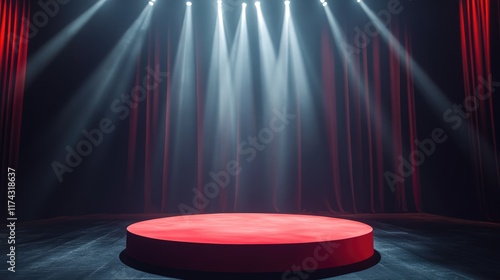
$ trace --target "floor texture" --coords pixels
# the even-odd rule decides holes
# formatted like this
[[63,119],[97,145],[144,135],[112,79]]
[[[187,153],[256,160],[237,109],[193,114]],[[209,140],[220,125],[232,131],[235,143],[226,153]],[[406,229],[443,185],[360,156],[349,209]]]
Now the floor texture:
[[[147,266],[130,259],[124,253],[126,238],[126,227],[132,223],[162,216],[139,215],[65,217],[21,224],[16,230],[16,273],[7,272],[7,247],[5,242],[0,243],[0,279],[170,279],[329,279],[335,277],[335,279],[500,279],[500,224],[466,221],[425,214],[401,214],[393,215],[335,215],[335,217],[351,219],[366,223],[374,228],[375,247],[376,253],[374,257],[361,264],[334,270],[304,271],[298,273],[252,274],[222,274],[167,270]],[[1,233],[3,241],[7,235],[3,224]]]

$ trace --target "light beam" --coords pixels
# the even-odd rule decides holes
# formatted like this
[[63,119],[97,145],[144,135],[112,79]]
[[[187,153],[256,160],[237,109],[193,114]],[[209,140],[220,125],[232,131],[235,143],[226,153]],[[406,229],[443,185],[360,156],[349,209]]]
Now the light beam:
[[29,86],[63,49],[68,43],[85,25],[106,1],[107,0],[100,0],[61,31],[52,39],[33,55],[33,57],[29,62],[27,79],[26,84]]

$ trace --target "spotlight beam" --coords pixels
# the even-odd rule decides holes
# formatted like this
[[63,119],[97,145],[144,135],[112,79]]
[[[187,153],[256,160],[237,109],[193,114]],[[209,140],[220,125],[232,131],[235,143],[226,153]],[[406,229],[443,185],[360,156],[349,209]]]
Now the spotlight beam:
[[[253,105],[252,74],[249,42],[248,35],[246,15],[246,5],[242,5],[242,10],[240,19],[238,25],[236,35],[231,48],[230,62],[233,67],[232,78],[234,82],[233,87],[235,98],[236,129],[235,133],[236,139],[236,147],[231,147],[236,153],[236,160],[239,166],[241,161],[241,157],[237,150],[239,143],[243,140],[239,139],[247,133],[242,132],[242,125],[244,130],[252,128],[253,121],[252,118],[255,114],[255,109]],[[240,174],[237,174],[235,180],[234,206],[236,206],[240,189]]]
[[[289,84],[288,80],[289,66],[289,30],[288,17],[284,17],[279,45],[278,53],[277,54],[272,41],[260,6],[257,6],[259,45],[260,67],[261,78],[262,103],[262,121],[272,119],[272,113],[273,109],[287,107],[291,110],[292,104],[292,97],[288,94]],[[272,189],[274,194],[279,189],[279,185],[286,185],[287,173],[284,171],[288,168],[277,169],[276,166],[286,166],[290,164],[285,158],[289,150],[293,149],[290,145],[290,140],[296,136],[289,131],[290,135],[275,140],[270,144],[272,152],[266,160],[266,168],[273,171]],[[274,204],[275,209],[278,209],[278,205]]]
[[392,140],[390,138],[391,133],[388,129],[390,123],[384,113],[376,109],[372,103],[366,101],[365,94],[368,89],[364,87],[364,83],[361,78],[358,70],[354,66],[351,60],[350,54],[348,52],[346,48],[347,43],[345,39],[344,40],[345,36],[341,30],[337,21],[334,17],[330,9],[325,6],[325,11],[334,39],[334,41],[338,49],[341,51],[347,65],[347,70],[350,76],[354,79],[354,83],[358,90],[354,92],[356,92],[361,96],[360,100],[364,103],[365,106],[369,106],[371,114],[371,119],[374,120],[378,117],[384,125],[382,125],[383,130],[382,136],[384,141],[383,142],[386,147],[390,149],[389,144]]
[[[415,60],[409,55],[407,51],[388,29],[363,1],[359,2],[364,11],[374,23],[386,43],[391,46],[399,57],[400,61],[403,65],[412,69],[417,87],[419,87],[422,94],[432,108],[435,114],[442,119],[445,112],[453,107],[452,103],[439,88],[430,78]],[[480,138],[483,147],[489,155],[495,154],[494,150],[488,142],[481,137]],[[466,133],[462,130],[456,130],[453,132],[457,134],[457,139],[466,139]],[[465,142],[466,141],[458,141],[460,144],[463,151],[465,151],[469,148]],[[464,124],[467,128],[468,131],[475,131],[475,128],[471,126],[468,122],[464,122]]]
[[[265,85],[268,85],[272,83],[270,80],[273,75],[275,71],[276,63],[276,52],[270,37],[266,22],[262,13],[260,5],[257,7],[258,27],[259,41],[260,57],[260,61],[262,70],[262,77],[264,82],[265,80]],[[286,44],[282,42],[281,46],[285,46]],[[286,34],[284,31],[282,34]]]
[[[108,110],[112,99],[117,97],[126,91],[128,84],[122,80],[125,77],[129,77],[133,71],[134,59],[138,55],[146,34],[146,31],[150,23],[152,9],[147,5],[140,15],[122,37],[98,68],[76,93],[64,111],[59,114],[54,129],[62,127],[74,127],[74,133],[68,133],[68,139],[62,139],[64,145],[75,142],[81,135],[81,131],[84,127],[91,119],[93,113],[100,110]],[[105,95],[107,91],[112,91],[113,95]],[[77,115],[76,120],[68,117]],[[109,104],[102,100],[110,100]]]
[[[376,26],[385,42],[394,49],[404,66],[410,66],[413,70],[416,79],[417,85],[421,88],[424,95],[428,102],[433,108],[436,114],[441,114],[449,108],[451,107],[451,102],[447,99],[443,93],[433,81],[429,77],[414,59],[408,55],[407,51],[381,21],[363,1],[358,1],[365,12]],[[410,58],[408,63],[407,57]]]
[[246,14],[245,9],[242,9],[240,20],[238,24],[237,31],[233,45],[231,49],[230,56],[231,65],[235,65],[233,74],[234,74],[233,81],[234,79],[235,94],[239,93],[247,87],[242,86],[245,82],[249,80],[250,71],[248,70],[250,65],[250,59],[249,44],[247,27]]
[[182,175],[181,169],[192,164],[192,160],[186,157],[185,151],[190,148],[192,143],[186,142],[186,139],[197,139],[196,135],[198,131],[197,116],[197,96],[195,80],[196,80],[196,74],[195,70],[196,66],[195,57],[192,11],[188,6],[185,11],[184,19],[177,47],[177,52],[173,66],[170,95],[170,101],[173,106],[170,107],[174,122],[171,128],[173,141],[172,157],[175,164],[172,164],[172,182],[182,182],[186,179]]
[[32,56],[34,57],[29,62],[27,80],[26,84],[29,86],[39,75],[53,60],[76,34],[80,31],[98,10],[107,0],[100,0],[91,7],[70,24],[61,31],[51,40]]
[[210,62],[210,69],[206,95],[204,123],[203,130],[205,134],[213,135],[216,140],[208,140],[203,143],[213,153],[211,165],[217,166],[228,160],[229,152],[233,151],[231,146],[234,142],[236,134],[235,105],[234,87],[232,77],[232,69],[230,64],[221,3],[218,3],[218,15],[214,32],[214,37]]

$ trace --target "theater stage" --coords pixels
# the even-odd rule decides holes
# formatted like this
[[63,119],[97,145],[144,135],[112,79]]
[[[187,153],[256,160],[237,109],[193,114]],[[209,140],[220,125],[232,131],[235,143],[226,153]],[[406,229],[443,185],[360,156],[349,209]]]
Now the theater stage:
[[[500,274],[499,260],[500,256],[500,224],[462,220],[427,214],[362,214],[354,215],[335,215],[335,217],[362,222],[373,228],[375,255],[361,265],[356,264],[338,269],[319,269],[308,274],[309,279],[356,279],[497,279]],[[85,216],[64,217],[31,222],[20,222],[18,232],[20,242],[17,248],[16,256],[19,261],[16,267],[16,279],[182,279],[260,279],[302,279],[297,274],[287,277],[283,272],[267,273],[233,273],[199,272],[187,270],[170,269],[147,265],[129,258],[125,252],[127,227],[134,223],[151,219],[164,217],[164,215],[90,215]],[[0,269],[0,279],[10,279],[10,272]]]

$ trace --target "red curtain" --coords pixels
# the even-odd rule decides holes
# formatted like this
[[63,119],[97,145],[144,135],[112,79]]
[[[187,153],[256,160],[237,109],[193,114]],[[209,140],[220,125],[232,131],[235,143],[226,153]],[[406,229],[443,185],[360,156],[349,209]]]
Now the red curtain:
[[[267,179],[251,177],[240,180],[230,187],[220,190],[220,194],[209,201],[213,209],[204,208],[199,212],[222,211],[239,211],[246,198],[241,186],[247,183],[247,189],[260,180],[273,182],[273,192],[261,191],[264,201],[269,194],[275,209],[284,209],[299,212],[305,211],[354,212],[391,212],[422,211],[418,167],[406,178],[391,190],[384,176],[385,171],[397,172],[401,157],[408,159],[410,151],[417,150],[413,139],[417,139],[414,91],[411,62],[411,40],[408,30],[394,28],[393,32],[407,50],[405,62],[379,38],[375,36],[371,45],[363,49],[353,62],[362,80],[362,90],[357,85],[357,81],[348,70],[348,63],[335,49],[330,30],[325,29],[322,38],[322,66],[323,114],[329,155],[329,162],[318,161],[318,165],[329,165],[329,170],[318,175],[319,186],[308,181],[311,177],[308,165],[301,155],[301,133],[300,128],[292,132],[298,134],[295,149],[299,152],[290,157],[299,162],[289,165],[291,170],[281,185],[289,186],[287,191],[276,189],[273,175],[262,173]],[[211,178],[207,176],[213,165],[206,153],[205,138],[215,137],[203,132],[205,95],[202,53],[196,47],[193,77],[195,85],[189,93],[193,108],[187,108],[195,114],[182,127],[183,136],[176,135],[179,120],[178,93],[173,93],[169,74],[164,85],[148,92],[146,100],[137,105],[139,109],[131,114],[129,128],[128,171],[129,192],[142,194],[145,212],[178,212],[180,203],[195,208],[192,203],[203,191],[204,186]],[[161,34],[152,31],[148,40],[147,50],[138,65],[153,67],[160,64],[162,70],[171,73],[176,52],[171,49],[175,44],[170,31],[167,36],[167,45],[159,45]],[[192,147],[189,152],[179,157],[175,148],[184,144]],[[145,73],[143,69],[137,68],[136,85],[140,84]],[[297,112],[297,127],[306,120]],[[255,135],[258,131],[253,131],[240,137]],[[183,139],[181,145],[177,142],[179,138]],[[251,168],[258,170],[255,163]],[[287,207],[285,201],[291,201]],[[248,106],[247,102],[240,106]]]
[[[300,154],[305,148],[300,128],[295,132],[297,136],[296,153],[290,156],[290,175],[282,182],[290,188],[287,194],[273,185],[272,199],[275,210],[282,201],[294,201],[293,212],[308,209],[321,209],[333,212],[424,212],[419,166],[414,165],[411,173],[403,176],[399,170],[402,160],[409,162],[416,147],[418,117],[416,107],[412,63],[413,43],[410,30],[401,22],[392,21],[389,28],[407,52],[402,57],[378,36],[372,38],[371,43],[359,51],[351,61],[358,77],[354,76],[347,62],[336,47],[330,30],[326,27],[321,38],[321,60],[322,122],[328,156],[328,173],[314,182],[323,186],[316,186],[303,178],[311,178],[309,166]],[[128,164],[129,193],[142,195],[145,212],[178,212],[180,204],[193,202],[203,190],[211,167],[210,157],[204,154],[212,135],[204,133],[205,94],[207,61],[201,58],[207,55],[196,47],[193,79],[194,89],[189,94],[194,108],[188,108],[194,113],[182,135],[175,135],[179,114],[169,74],[164,85],[148,93],[145,102],[138,104],[139,110],[133,111],[130,119]],[[491,14],[497,14],[496,9],[490,9],[490,0],[460,0],[460,24],[465,98],[475,95],[475,88],[483,82],[485,89],[491,91],[494,83],[490,78],[491,71],[490,36]],[[492,95],[486,100],[480,100],[478,109],[468,120],[471,128],[469,132],[471,151],[475,166],[473,172],[476,179],[475,193],[477,201],[487,216],[492,216],[498,207],[489,197],[497,197],[489,191],[500,184]],[[167,45],[160,45],[165,34],[151,33],[146,53],[138,63],[136,85],[140,84],[145,73],[144,64],[152,68],[159,64],[163,71],[172,72],[176,55],[175,31],[170,27],[167,37]],[[236,177],[237,185],[222,190],[213,200],[213,211],[237,211],[244,200],[245,182],[262,182],[266,179],[247,176],[251,178]],[[183,139],[183,145],[192,147],[190,153],[179,158],[176,139]],[[385,175],[387,171],[400,176],[393,188],[389,187]],[[488,183],[492,173],[495,180],[493,187]],[[297,114],[297,128],[301,123],[301,115]],[[248,135],[256,135],[254,130]]]
[[17,168],[18,161],[21,126],[25,81],[27,59],[29,24],[29,1],[7,0],[2,0],[0,5],[0,85],[2,92],[0,108],[1,108],[0,119],[1,127],[2,167],[2,176],[6,171],[8,167],[13,168]]
[[[355,66],[355,71],[348,71],[348,62],[341,53],[335,49],[333,40],[328,29],[323,32],[322,46],[325,115],[328,134],[331,165],[333,195],[329,202],[329,207],[332,211],[365,212],[389,212],[422,211],[418,167],[417,165],[412,175],[398,181],[391,190],[383,174],[388,171],[399,176],[397,171],[401,157],[407,159],[410,151],[416,150],[414,141],[417,137],[414,92],[411,64],[411,42],[407,29],[401,32],[395,25],[391,31],[408,51],[405,60],[406,68],[402,67],[403,64],[395,50],[386,47],[379,37],[374,37],[370,44],[351,57],[352,62]],[[348,166],[348,177],[344,174],[342,166]],[[339,156],[339,152],[346,149],[346,157]],[[338,127],[345,127],[344,131],[339,131]],[[384,74],[386,66],[389,74]]]
[[494,21],[499,21],[497,16],[490,17],[496,13],[491,6],[493,1],[483,0],[461,0],[460,5],[460,19],[461,41],[463,71],[465,95],[465,100],[475,109],[470,110],[471,115],[468,119],[470,129],[469,130],[470,152],[474,162],[475,186],[475,198],[480,206],[482,214],[488,217],[499,217],[499,212],[496,197],[497,190],[500,185],[500,174],[495,126],[495,111],[493,106],[494,92],[500,89],[499,84],[492,80],[491,26]]

